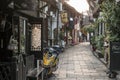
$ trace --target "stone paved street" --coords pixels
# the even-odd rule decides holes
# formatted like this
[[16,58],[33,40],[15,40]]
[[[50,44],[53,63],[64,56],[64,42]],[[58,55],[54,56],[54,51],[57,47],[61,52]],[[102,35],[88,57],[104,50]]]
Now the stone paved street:
[[60,54],[59,68],[58,69],[55,73],[54,71],[54,75],[50,78],[47,80],[120,80],[118,79],[110,79],[107,77],[106,70],[107,70],[105,66],[94,56],[93,55],[90,49],[89,43],[87,42],[83,42],[85,43],[81,43],[78,45],[73,46],[67,49],[66,50],[65,52]]

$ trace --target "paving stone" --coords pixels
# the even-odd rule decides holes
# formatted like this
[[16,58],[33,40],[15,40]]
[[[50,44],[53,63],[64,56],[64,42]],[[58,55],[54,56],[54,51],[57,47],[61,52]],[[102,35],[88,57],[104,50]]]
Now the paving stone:
[[[52,77],[47,80],[116,80],[115,79],[109,79],[107,75],[106,76],[106,72],[107,68],[93,55],[90,49],[89,43],[87,42],[83,43],[81,43],[72,47],[66,49],[64,53],[61,53],[59,57],[60,59],[59,67],[57,71],[54,72],[55,76]],[[117,76],[119,79],[116,79],[117,80],[120,80],[120,78],[120,76]]]
[[68,78],[64,79],[60,78],[59,80],[78,80],[75,78]]
[[59,73],[57,77],[60,78],[66,78],[66,73]]

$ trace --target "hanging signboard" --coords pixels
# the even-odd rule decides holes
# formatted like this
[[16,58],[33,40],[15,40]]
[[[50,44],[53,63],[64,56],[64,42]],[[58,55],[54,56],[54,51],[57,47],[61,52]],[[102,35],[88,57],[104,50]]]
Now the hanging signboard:
[[67,23],[68,21],[68,14],[66,12],[62,12],[64,13],[61,13],[61,19],[62,23]]

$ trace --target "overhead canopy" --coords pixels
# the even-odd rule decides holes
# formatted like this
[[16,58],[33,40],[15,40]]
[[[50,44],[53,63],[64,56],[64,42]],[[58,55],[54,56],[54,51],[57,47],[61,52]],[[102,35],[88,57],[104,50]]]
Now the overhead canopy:
[[17,10],[36,10],[37,9],[38,1],[39,0],[0,0],[0,9],[3,10],[4,10],[10,6],[13,6],[11,7]]
[[26,10],[36,10],[38,5],[38,0],[14,0],[14,7],[15,9]]

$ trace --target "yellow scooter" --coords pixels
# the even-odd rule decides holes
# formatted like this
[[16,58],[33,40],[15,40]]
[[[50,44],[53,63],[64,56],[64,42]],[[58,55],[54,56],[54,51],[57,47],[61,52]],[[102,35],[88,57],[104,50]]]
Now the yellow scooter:
[[46,78],[51,76],[52,72],[56,71],[58,67],[59,60],[58,56],[58,52],[52,48],[45,48],[44,50],[43,57],[42,66],[45,68],[43,72],[43,76]]

